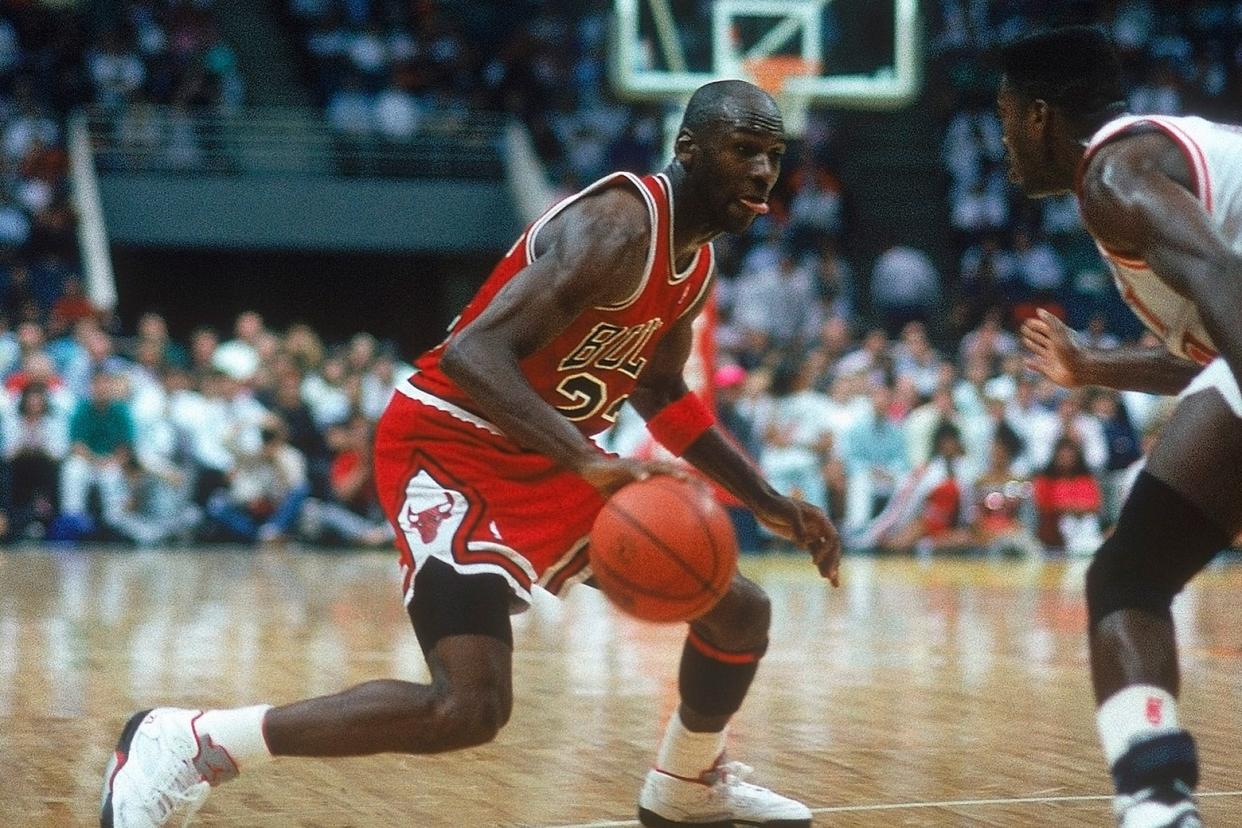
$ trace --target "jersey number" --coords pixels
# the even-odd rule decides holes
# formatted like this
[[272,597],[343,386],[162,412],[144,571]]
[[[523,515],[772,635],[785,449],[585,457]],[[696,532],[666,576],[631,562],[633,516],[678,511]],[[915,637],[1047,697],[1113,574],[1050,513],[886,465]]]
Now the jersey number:
[[555,390],[569,402],[555,406],[567,419],[575,422],[587,420],[593,417],[606,407],[602,419],[613,424],[628,395],[621,395],[609,402],[607,385],[590,373],[583,372],[570,375],[561,380]]

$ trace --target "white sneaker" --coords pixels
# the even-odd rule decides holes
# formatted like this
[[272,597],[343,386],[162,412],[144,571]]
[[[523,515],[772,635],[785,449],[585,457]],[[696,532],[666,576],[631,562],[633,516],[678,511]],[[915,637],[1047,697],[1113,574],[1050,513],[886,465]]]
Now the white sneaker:
[[1119,795],[1114,798],[1113,808],[1119,828],[1203,828],[1203,823],[1192,796],[1191,790],[1181,782],[1175,782],[1169,785],[1147,788],[1131,795]]
[[666,828],[691,825],[700,828],[732,828],[736,826],[767,826],[771,828],[810,828],[812,817],[810,810],[802,804],[765,788],[747,783],[742,779],[753,770],[742,763],[731,762],[715,766],[697,781],[671,775],[656,769],[649,771],[640,795],[638,813],[641,824],[650,828]]
[[123,730],[114,755],[107,765],[102,795],[100,824],[102,828],[160,828],[180,814],[185,827],[201,805],[211,787],[237,776],[237,767],[227,752],[208,737],[199,737],[194,724],[203,711],[172,708],[159,708],[137,713],[129,720]]

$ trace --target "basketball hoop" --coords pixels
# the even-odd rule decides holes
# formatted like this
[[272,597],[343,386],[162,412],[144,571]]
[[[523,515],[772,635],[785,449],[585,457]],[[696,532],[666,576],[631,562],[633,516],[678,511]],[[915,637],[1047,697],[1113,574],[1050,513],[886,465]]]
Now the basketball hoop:
[[791,134],[800,134],[805,127],[806,113],[809,102],[805,96],[791,93],[786,86],[791,78],[814,76],[819,73],[819,62],[795,55],[771,55],[743,61],[743,68],[759,87],[763,89],[779,102],[785,118],[787,131]]

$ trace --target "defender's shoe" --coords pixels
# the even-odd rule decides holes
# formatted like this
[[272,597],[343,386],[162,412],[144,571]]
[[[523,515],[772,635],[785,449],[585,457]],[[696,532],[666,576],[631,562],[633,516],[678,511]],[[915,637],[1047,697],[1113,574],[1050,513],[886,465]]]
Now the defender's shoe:
[[1113,808],[1119,828],[1203,828],[1203,823],[1192,796],[1192,790],[1179,780],[1169,784],[1146,788],[1134,794],[1115,796]]
[[668,774],[656,769],[649,771],[640,795],[638,815],[642,825],[651,828],[671,828],[675,826],[695,826],[699,828],[732,828],[736,826],[765,826],[769,828],[810,828],[812,817],[810,810],[802,804],[762,787],[745,782],[743,778],[753,770],[742,763],[731,762],[717,765],[698,779],[689,779]]
[[124,727],[114,755],[107,765],[102,794],[100,823],[102,828],[162,828],[179,814],[185,827],[199,808],[212,786],[237,776],[237,766],[225,751],[208,737],[199,737],[194,724],[203,711],[172,708],[158,708],[136,713]]

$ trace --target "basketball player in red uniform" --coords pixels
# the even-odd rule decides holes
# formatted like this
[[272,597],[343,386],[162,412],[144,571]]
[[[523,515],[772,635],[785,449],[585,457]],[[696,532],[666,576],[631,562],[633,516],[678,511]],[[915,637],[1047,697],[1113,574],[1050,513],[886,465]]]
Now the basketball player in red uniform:
[[1063,386],[1096,385],[1166,394],[1182,392],[1182,399],[1128,497],[1114,531],[1098,551],[1086,577],[1091,666],[1100,736],[1116,787],[1115,815],[1123,828],[1196,828],[1203,825],[1191,795],[1199,775],[1194,740],[1178,723],[1179,670],[1170,606],[1176,593],[1242,530],[1242,191],[1242,131],[1195,117],[1126,116],[1119,63],[1108,38],[1092,28],[1073,27],[1029,36],[1007,47],[998,106],[1013,179],[1032,197],[1077,191],[1085,224],[1109,264],[1121,294],[1164,345],[1163,349],[1081,349],[1065,326],[1048,313],[1027,323],[1022,331],[1032,367]]
[[[587,438],[607,427],[627,399],[646,419],[654,437],[745,502],[770,530],[808,549],[821,574],[836,584],[840,550],[835,529],[819,509],[776,493],[722,434],[681,376],[691,348],[691,324],[708,296],[713,268],[712,238],[724,232],[741,232],[768,209],[767,198],[779,174],[784,144],[781,114],[770,96],[740,80],[702,86],[688,103],[672,163],[658,176],[611,175],[552,208],[526,230],[453,325],[445,342],[419,359],[417,372],[399,388],[377,427],[375,468],[381,500],[398,534],[406,604],[433,677],[429,686],[394,680],[372,681],[330,696],[284,705],[206,711],[163,708],[138,713],[127,723],[106,776],[103,825],[164,826],[174,812],[195,809],[211,787],[272,756],[354,756],[384,752],[435,753],[486,743],[506,724],[511,708],[511,613],[526,608],[535,583],[555,593],[591,575],[585,539],[608,493],[670,467],[605,455]],[[645,825],[810,825],[806,806],[740,779],[740,765],[722,762],[725,724],[740,706],[768,642],[769,602],[759,587],[739,575],[715,608],[690,624],[679,673],[681,698],[639,797],[640,818]]]

